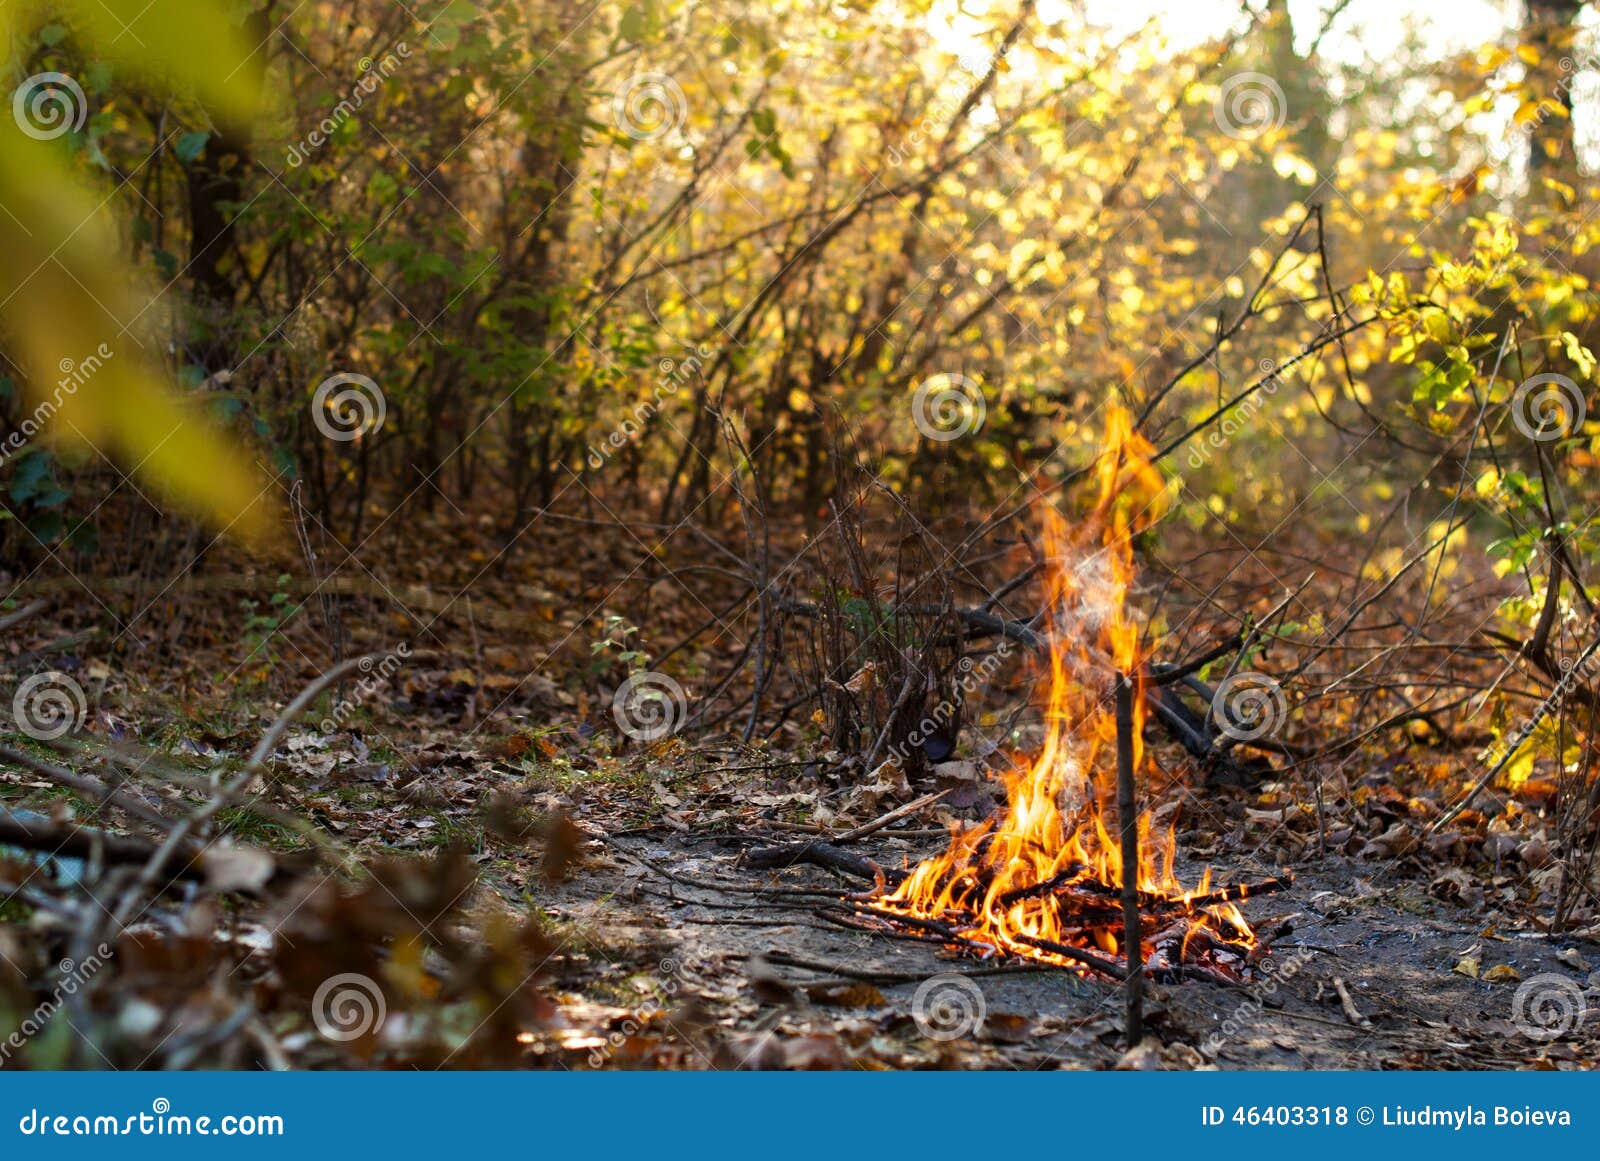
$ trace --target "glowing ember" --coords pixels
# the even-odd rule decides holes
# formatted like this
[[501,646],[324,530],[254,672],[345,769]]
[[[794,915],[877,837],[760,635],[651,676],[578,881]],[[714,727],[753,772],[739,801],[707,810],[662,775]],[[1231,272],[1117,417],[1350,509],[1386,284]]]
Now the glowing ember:
[[[1133,572],[1132,537],[1161,515],[1165,488],[1149,458],[1153,449],[1132,427],[1129,415],[1118,407],[1110,414],[1104,451],[1096,466],[1097,499],[1092,513],[1073,531],[1052,511],[1047,520],[1051,620],[1046,740],[1033,760],[1017,759],[1005,779],[1009,802],[1003,816],[953,835],[947,850],[922,862],[893,890],[865,910],[881,919],[904,922],[978,954],[1008,954],[1078,969],[1120,973],[1122,857],[1114,826],[1116,728],[1111,693],[1118,671],[1143,682],[1138,631],[1125,602]],[[1155,974],[1186,970],[1237,975],[1244,969],[1256,939],[1230,899],[1243,898],[1244,890],[1210,893],[1210,872],[1190,891],[1172,873],[1175,839],[1169,826],[1157,836],[1148,813],[1139,819],[1141,863],[1137,870],[1146,969]],[[1132,732],[1135,772],[1142,766],[1143,697],[1136,691]]]

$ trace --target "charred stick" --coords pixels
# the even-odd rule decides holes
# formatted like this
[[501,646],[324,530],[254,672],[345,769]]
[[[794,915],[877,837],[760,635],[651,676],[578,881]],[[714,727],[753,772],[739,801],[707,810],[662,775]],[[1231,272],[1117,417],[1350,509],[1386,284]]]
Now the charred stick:
[[1286,875],[1267,879],[1254,883],[1244,883],[1231,885],[1188,899],[1186,906],[1198,909],[1252,898],[1285,890],[1293,884],[1293,876]]
[[1147,693],[1148,705],[1171,735],[1193,757],[1204,758],[1212,753],[1212,745],[1205,732],[1203,722],[1194,715],[1174,690],[1166,688],[1154,688]]
[[856,903],[852,905],[858,914],[865,914],[884,921],[907,926],[930,932],[952,940],[964,940],[952,925],[943,921],[927,919],[890,910],[882,910],[863,903]]
[[1335,976],[1333,982],[1343,1013],[1351,1024],[1364,1029],[1372,1029],[1372,1023],[1370,1019],[1360,1012],[1343,978]]
[[976,948],[981,946],[952,932],[947,934],[939,931],[907,930],[886,927],[880,922],[872,922],[863,917],[848,913],[819,909],[814,912],[817,918],[841,928],[868,933],[885,938],[933,944],[943,946],[953,944],[968,948]]
[[1026,887],[1016,888],[1001,895],[996,902],[1002,908],[1008,908],[1016,902],[1052,893],[1058,890],[1067,888],[1071,882],[1088,869],[1082,864],[1074,863],[1045,880]]
[[1240,647],[1243,642],[1243,631],[1235,633],[1187,661],[1174,665],[1157,664],[1151,667],[1150,680],[1154,686],[1166,686],[1180,681]]
[[1116,749],[1118,782],[1118,806],[1121,843],[1123,926],[1123,948],[1127,963],[1126,972],[1127,1003],[1126,1014],[1126,1035],[1130,1048],[1142,1041],[1142,924],[1137,883],[1139,863],[1138,830],[1134,782],[1135,748],[1133,702],[1135,694],[1135,677],[1122,673],[1117,682],[1115,700]]
[[892,869],[884,868],[872,860],[850,853],[824,842],[806,842],[749,850],[743,856],[743,864],[757,870],[779,869],[802,864],[809,864],[874,881],[881,875],[889,882],[898,882],[905,873]]
[[832,836],[835,843],[844,843],[853,841],[873,833],[923,808],[941,800],[953,792],[952,788],[939,791],[919,798],[894,809],[870,822],[840,834]]
[[50,604],[49,598],[42,598],[33,601],[19,609],[0,617],[0,631],[6,631],[25,621],[48,608]]
[[1245,989],[1247,985],[1218,968],[1202,964],[1184,963],[1156,969],[1150,973],[1155,981],[1161,983],[1176,983],[1186,979],[1205,981],[1234,990]]
[[1082,963],[1113,979],[1126,978],[1127,970],[1125,965],[1095,953],[1083,949],[1041,938],[1018,934],[1012,937],[1018,942]]

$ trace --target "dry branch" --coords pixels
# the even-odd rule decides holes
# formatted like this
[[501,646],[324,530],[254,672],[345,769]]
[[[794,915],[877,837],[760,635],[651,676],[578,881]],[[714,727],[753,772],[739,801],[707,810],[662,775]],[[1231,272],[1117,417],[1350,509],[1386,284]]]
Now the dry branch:
[[873,860],[844,851],[828,843],[820,842],[808,842],[749,850],[742,857],[743,866],[759,870],[780,869],[802,864],[809,864],[837,871],[871,881],[876,881],[880,878],[893,882],[903,878],[902,872],[882,867]]

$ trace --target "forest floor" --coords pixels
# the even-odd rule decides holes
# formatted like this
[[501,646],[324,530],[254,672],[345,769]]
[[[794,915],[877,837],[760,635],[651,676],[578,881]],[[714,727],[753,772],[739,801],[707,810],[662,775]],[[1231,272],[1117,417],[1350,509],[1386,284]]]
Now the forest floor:
[[[1147,986],[1147,1043],[1130,1054],[1124,1047],[1122,989],[1055,968],[987,965],[922,944],[839,930],[810,918],[806,902],[750,901],[749,886],[768,877],[740,873],[727,841],[642,836],[618,842],[611,856],[555,895],[553,911],[574,924],[624,938],[591,961],[590,984],[623,977],[650,991],[671,987],[697,998],[697,1016],[680,1038],[705,1064],[747,1061],[758,1068],[813,1063],[836,1067],[1357,1069],[1570,1067],[1594,1061],[1600,1042],[1591,1026],[1551,1044],[1530,1039],[1512,1022],[1517,982],[1547,973],[1573,978],[1574,966],[1600,960],[1600,946],[1522,931],[1502,936],[1471,909],[1441,900],[1414,879],[1380,882],[1371,864],[1340,856],[1316,860],[1301,871],[1289,896],[1275,896],[1244,908],[1259,931],[1291,919],[1294,931],[1276,943],[1270,971],[1254,984],[1232,989],[1201,980]],[[957,1002],[949,977],[969,975],[983,1020],[948,1042],[916,1019],[919,992]],[[656,1043],[679,1041],[669,1006],[629,1043],[636,1063],[653,1062]],[[818,871],[782,875],[785,885],[855,889]],[[723,881],[733,890],[717,891],[673,880],[668,871],[696,882]],[[603,1025],[627,1021],[633,1013],[625,1004],[607,1013]],[[1347,1013],[1335,980],[1342,981],[1356,1013]],[[911,849],[931,855],[940,843],[924,840]],[[1477,960],[1477,979],[1458,965]]]
[[[222,908],[168,891],[133,928],[148,943],[205,930],[195,962],[118,952],[122,971],[98,1002],[126,1033],[130,1001],[167,1012],[107,1060],[284,1067],[350,1066],[341,1049],[311,1036],[306,1013],[314,982],[359,960],[410,1015],[355,1043],[360,1061],[390,1066],[968,1068],[1577,1068],[1600,1062],[1596,1009],[1600,931],[1585,900],[1562,933],[1547,930],[1555,871],[1536,800],[1489,791],[1441,835],[1427,828],[1476,776],[1474,744],[1399,733],[1340,759],[1293,770],[1262,766],[1248,785],[1215,785],[1152,727],[1150,807],[1176,830],[1179,876],[1189,883],[1208,865],[1224,883],[1292,873],[1292,887],[1242,905],[1257,932],[1284,930],[1257,978],[1235,988],[1197,979],[1149,986],[1146,1042],[1130,1050],[1122,1042],[1122,991],[1058,967],[977,962],[924,943],[838,929],[816,915],[818,902],[864,885],[809,866],[758,872],[740,864],[745,849],[848,830],[939,787],[957,792],[851,844],[851,851],[899,868],[942,849],[950,826],[978,822],[1002,800],[998,782],[969,759],[934,768],[932,783],[890,787],[837,776],[793,723],[754,745],[728,734],[619,745],[587,650],[567,649],[564,672],[545,662],[573,635],[565,609],[586,604],[577,592],[528,598],[513,578],[455,629],[454,650],[436,657],[415,612],[364,617],[369,652],[416,639],[414,657],[338,724],[311,712],[287,732],[249,806],[223,817],[229,839],[275,853],[291,886],[232,895]],[[179,657],[102,649],[84,630],[105,616],[35,618],[10,643],[14,655],[76,675],[93,702],[81,735],[101,747],[136,741],[193,774],[238,766],[298,685],[316,675],[317,623],[305,612],[292,624],[259,623],[244,655],[225,612],[239,597],[171,595],[189,634],[212,644]],[[176,1057],[151,1056],[195,1015],[202,989],[208,1003],[241,1012],[259,1050],[229,1056],[213,1044]],[[35,771],[0,762],[0,805],[97,822],[98,806]],[[55,962],[64,945],[40,898],[0,913],[0,952],[12,964]],[[395,862],[421,869],[421,886],[375,875],[431,938],[418,959],[353,872]],[[309,871],[293,860],[306,844],[281,816],[307,820],[347,861]],[[947,1040],[918,1015],[936,1001],[976,1007],[980,1015]],[[1574,999],[1580,1009],[1556,1037],[1540,1036],[1524,1009]],[[543,645],[511,647],[507,625],[545,625]],[[528,928],[515,970],[495,957],[518,925]],[[159,784],[141,792],[164,810],[187,796]],[[997,694],[1028,702],[1033,688],[1021,673]],[[435,1022],[421,1016],[430,998],[462,1010]],[[216,956],[229,961],[227,1002],[216,994]],[[473,1036],[492,1024],[499,1039],[484,1047]]]

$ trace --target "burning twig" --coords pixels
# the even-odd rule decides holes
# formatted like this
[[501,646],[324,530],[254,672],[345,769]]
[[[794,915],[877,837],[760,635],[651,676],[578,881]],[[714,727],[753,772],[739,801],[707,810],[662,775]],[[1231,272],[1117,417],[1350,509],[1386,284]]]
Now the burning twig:
[[1017,937],[1019,941],[1031,947],[1083,963],[1112,978],[1121,978],[1127,976],[1127,966],[1079,948],[1036,937],[1023,935]]

